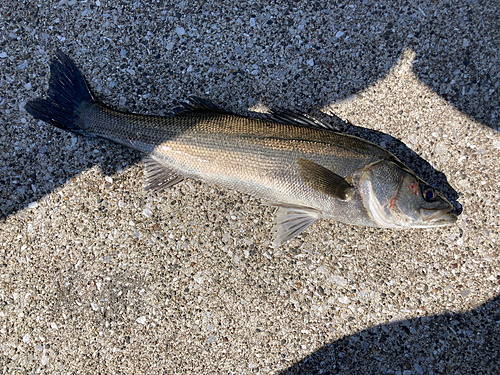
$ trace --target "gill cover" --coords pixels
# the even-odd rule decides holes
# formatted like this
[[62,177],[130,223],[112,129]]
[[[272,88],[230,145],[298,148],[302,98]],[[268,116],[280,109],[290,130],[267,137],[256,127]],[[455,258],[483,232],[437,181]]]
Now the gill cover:
[[451,224],[456,221],[456,215],[446,213],[453,208],[450,202],[439,192],[427,184],[406,167],[391,161],[379,161],[364,168],[361,174],[360,184],[362,196],[366,207],[372,217],[379,227],[436,227]]

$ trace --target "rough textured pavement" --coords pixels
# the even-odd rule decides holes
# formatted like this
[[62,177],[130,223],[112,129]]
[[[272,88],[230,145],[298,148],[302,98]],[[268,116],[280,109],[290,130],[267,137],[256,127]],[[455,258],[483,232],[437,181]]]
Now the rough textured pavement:
[[[349,2],[298,1],[206,2],[184,1],[162,6],[162,2],[89,0],[0,2],[0,370],[4,373],[204,373],[423,374],[500,374],[500,302],[499,199],[500,36],[498,3],[485,1]],[[82,139],[36,121],[23,110],[26,102],[47,92],[48,62],[58,47],[71,56],[103,102],[116,108],[143,113],[163,114],[189,95],[201,96],[237,113],[268,107],[291,108],[338,116],[345,121],[336,123],[340,130],[364,137],[389,149],[452,200],[460,215],[456,225],[442,229],[394,231],[347,226],[322,220],[278,250],[270,249],[273,209],[248,196],[189,180],[161,193],[145,193],[139,155],[103,141]]]

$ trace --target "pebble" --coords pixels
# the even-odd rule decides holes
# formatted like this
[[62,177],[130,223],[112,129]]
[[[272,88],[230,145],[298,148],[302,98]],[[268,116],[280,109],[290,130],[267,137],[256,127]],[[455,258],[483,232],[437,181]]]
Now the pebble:
[[339,302],[343,304],[349,304],[350,300],[347,296],[342,297],[338,298]]
[[217,341],[217,337],[212,335],[213,336],[209,336],[206,340],[206,343],[212,343]]
[[346,286],[347,284],[347,280],[344,278],[340,276],[336,275],[332,276],[328,281],[333,282],[340,286]]

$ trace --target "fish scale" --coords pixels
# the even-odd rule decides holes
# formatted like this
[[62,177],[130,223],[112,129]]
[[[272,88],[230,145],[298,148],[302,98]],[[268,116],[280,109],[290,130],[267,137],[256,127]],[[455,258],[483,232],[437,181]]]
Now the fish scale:
[[[176,170],[185,176],[244,192],[274,203],[286,203],[319,209],[328,206],[341,216],[347,216],[352,206],[358,206],[355,202],[333,201],[330,197],[318,193],[304,184],[299,177],[295,159],[307,158],[327,167],[341,176],[348,176],[362,166],[389,156],[376,146],[368,147],[364,144],[364,150],[358,151],[349,147],[353,143],[359,143],[350,136],[325,131],[226,114],[180,116],[172,117],[139,116],[134,114],[118,114],[111,110],[94,107],[86,119],[88,132],[94,136],[111,140],[130,147],[130,138],[140,137],[132,147],[146,154],[150,154],[153,159],[168,167]],[[362,211],[359,206],[355,212]],[[342,217],[332,217],[337,220]]]

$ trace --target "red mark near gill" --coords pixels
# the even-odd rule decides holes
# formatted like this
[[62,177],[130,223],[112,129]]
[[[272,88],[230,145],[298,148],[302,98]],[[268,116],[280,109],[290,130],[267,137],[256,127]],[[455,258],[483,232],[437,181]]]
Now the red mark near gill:
[[391,210],[393,206],[393,204],[395,197],[393,197],[390,201],[389,205],[389,209]]
[[415,181],[413,181],[409,186],[409,188],[413,191],[414,195],[417,195],[418,193],[418,183]]

